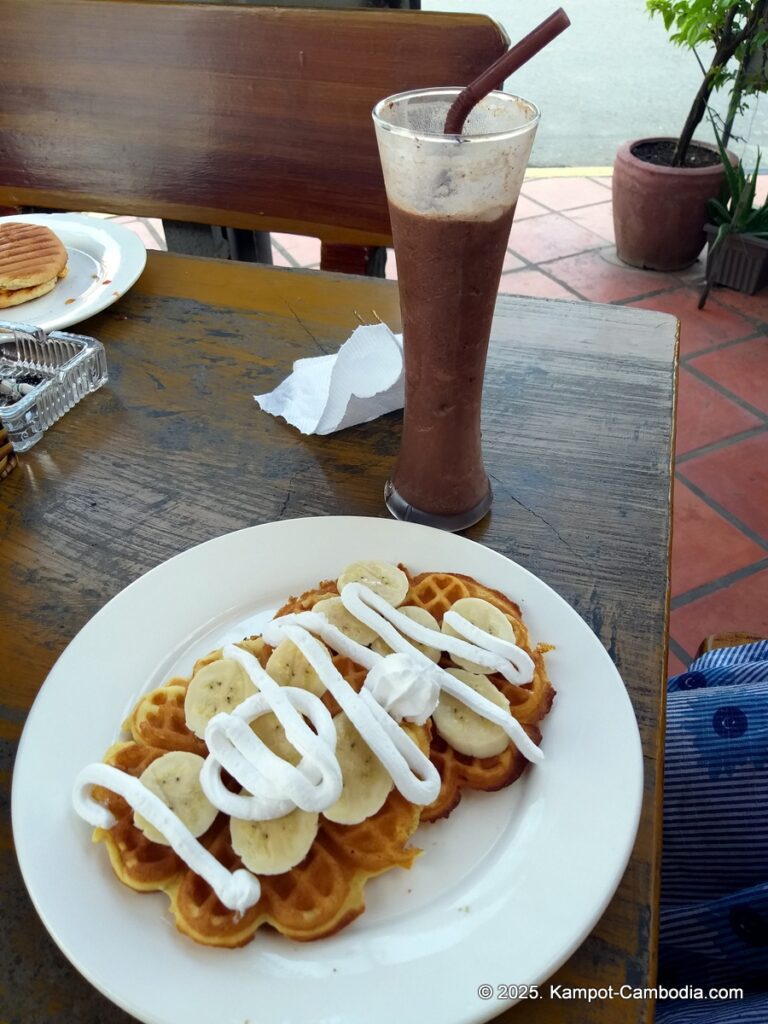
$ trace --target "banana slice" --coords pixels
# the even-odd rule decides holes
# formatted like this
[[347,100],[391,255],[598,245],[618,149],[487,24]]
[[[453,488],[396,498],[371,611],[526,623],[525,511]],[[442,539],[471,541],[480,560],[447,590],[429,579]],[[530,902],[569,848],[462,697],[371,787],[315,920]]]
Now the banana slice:
[[321,698],[326,689],[325,685],[296,645],[291,640],[285,639],[274,650],[267,661],[266,670],[271,677],[281,685],[288,685],[308,691]]
[[270,712],[261,716],[251,722],[251,729],[271,751],[284,760],[295,766],[301,760],[301,755],[288,740],[283,727],[276,715]]
[[[512,643],[516,643],[516,637],[513,627],[501,610],[482,598],[461,598],[453,604],[450,610],[455,612],[477,627],[494,636]],[[452,661],[471,673],[478,674],[490,674],[492,670],[461,657],[451,655]],[[443,621],[442,630],[447,636],[461,637],[451,626]]]
[[367,560],[353,563],[345,568],[337,581],[337,586],[340,592],[347,583],[357,582],[363,584],[386,600],[390,604],[396,607],[402,603],[409,589],[409,584],[407,575],[393,564],[381,561]]
[[[450,746],[460,753],[481,758],[495,756],[505,750],[510,741],[503,729],[487,720],[447,693],[443,692],[432,717],[437,732]],[[449,673],[509,713],[509,703],[500,691],[483,675],[475,674],[458,669],[448,669]]]
[[381,808],[393,786],[393,780],[387,771],[344,713],[340,713],[334,719],[337,736],[336,756],[342,773],[343,787],[341,795],[337,802],[323,812],[324,816],[331,821],[345,825],[358,824],[374,814]]
[[304,811],[298,808],[283,817],[267,821],[250,821],[234,818],[230,819],[230,831],[233,848],[248,869],[258,875],[275,875],[283,873],[300,863],[307,855],[318,832],[318,814]]
[[[201,835],[212,825],[218,811],[208,800],[200,786],[199,775],[204,762],[203,758],[196,754],[180,751],[171,751],[152,762],[140,776],[139,781],[167,805],[196,838]],[[167,840],[140,813],[134,813],[134,823],[151,841],[168,846]]]
[[205,666],[194,674],[187,690],[184,704],[186,724],[199,738],[204,739],[206,726],[211,718],[219,712],[229,712],[257,691],[244,669],[232,659],[219,659]]
[[[410,619],[421,625],[439,632],[440,626],[437,621],[426,609],[415,606],[401,606],[397,610]],[[442,651],[414,641],[406,636],[405,639],[434,662],[438,663]],[[392,649],[386,644],[384,640],[377,636],[371,646],[374,651],[382,655],[388,655],[392,653]]]
[[379,635],[372,629],[353,616],[345,607],[340,597],[329,597],[319,601],[314,605],[312,610],[322,614],[333,625],[352,640],[367,647]]

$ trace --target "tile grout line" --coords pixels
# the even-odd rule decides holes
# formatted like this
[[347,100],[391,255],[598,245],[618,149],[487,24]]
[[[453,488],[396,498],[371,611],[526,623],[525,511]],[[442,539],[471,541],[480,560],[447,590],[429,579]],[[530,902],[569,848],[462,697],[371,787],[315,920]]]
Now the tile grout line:
[[[524,192],[520,194],[530,202],[543,207],[546,212],[567,216],[574,211],[591,208],[599,206],[611,205],[612,201],[610,197],[606,198],[561,209],[549,207],[544,201],[532,197]],[[534,219],[542,214],[534,214],[523,219]]]
[[570,285],[557,279],[550,273],[543,269],[541,264],[534,263],[528,260],[510,247],[507,251],[513,256],[523,262],[524,266],[502,272],[502,278],[509,278],[513,275],[521,272],[525,270],[532,270],[541,272],[544,276],[554,283],[570,292],[574,297],[582,301],[587,301],[583,295]]
[[674,654],[684,664],[686,672],[693,658],[669,632],[668,639],[668,643],[669,651]]
[[676,465],[682,465],[695,458],[719,451],[732,445],[752,438],[767,431],[768,425],[761,424],[730,436],[681,454],[676,454]]
[[735,346],[747,341],[759,340],[765,336],[765,331],[758,328],[751,333],[745,336],[713,344],[710,348],[702,349],[698,351],[681,356],[679,365],[687,367],[694,359]]
[[161,238],[159,234],[151,223],[151,218],[145,218],[143,221],[144,225],[155,240],[161,247],[165,247],[167,251],[167,244],[165,238]]
[[712,498],[702,489],[677,469],[674,476],[688,487],[691,491],[732,526],[763,549],[768,551],[768,542]]
[[272,235],[271,240],[271,244],[290,264],[292,268],[299,269],[304,269],[304,268],[287,249],[284,248],[281,243],[277,242]]
[[[648,298],[652,298],[665,293],[674,291],[684,286],[677,278],[677,283],[670,284],[646,292],[635,294],[625,298],[612,300],[603,304],[624,306]],[[616,246],[613,242],[606,241],[597,246],[585,249],[572,254],[538,262],[533,265],[542,270],[547,265],[555,263],[562,259],[571,259],[578,256],[615,250]],[[626,264],[627,271],[639,270]],[[624,269],[624,264],[620,267],[613,264],[609,264],[619,270]],[[585,297],[584,301],[595,301]],[[561,284],[560,278],[555,278]]]
[[539,265],[537,265],[537,269],[547,278],[560,286],[565,288],[569,291],[576,297],[582,301],[589,301],[579,292],[569,284],[555,277],[551,272]]
[[710,385],[724,397],[729,399],[739,405],[743,410],[748,412],[755,416],[764,423],[768,424],[768,415],[728,389],[718,381],[710,377],[692,364],[686,364],[686,369],[691,373],[702,383]]
[[716,579],[671,598],[671,611],[673,611],[686,606],[701,598],[712,595],[726,588],[732,584],[751,577],[768,568],[768,556],[745,567],[724,575]]

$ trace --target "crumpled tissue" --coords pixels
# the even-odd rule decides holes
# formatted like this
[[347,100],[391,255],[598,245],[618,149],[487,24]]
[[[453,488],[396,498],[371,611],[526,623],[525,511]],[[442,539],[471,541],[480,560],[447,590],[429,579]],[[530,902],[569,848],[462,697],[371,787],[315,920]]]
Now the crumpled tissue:
[[328,434],[374,419],[404,406],[404,368],[402,335],[395,335],[384,323],[358,327],[336,354],[300,359],[294,362],[292,373],[270,393],[253,396],[261,409],[269,414],[282,417],[304,434]]

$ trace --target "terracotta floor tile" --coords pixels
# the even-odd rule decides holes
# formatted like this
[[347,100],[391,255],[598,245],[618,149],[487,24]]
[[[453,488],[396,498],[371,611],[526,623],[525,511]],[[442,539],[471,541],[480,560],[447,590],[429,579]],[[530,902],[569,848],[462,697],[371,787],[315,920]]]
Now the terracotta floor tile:
[[691,288],[678,288],[667,293],[632,302],[633,306],[669,313],[678,317],[681,322],[680,349],[681,356],[687,356],[710,349],[715,345],[754,333],[754,325],[736,312],[725,308],[718,303],[709,301],[703,310],[697,310],[698,292]]
[[688,666],[682,661],[670,650],[668,653],[667,666],[667,678],[680,674],[686,671]]
[[715,298],[717,302],[724,306],[742,313],[746,316],[754,319],[759,323],[768,323],[768,287],[752,296],[724,288],[716,288],[711,293]]
[[545,274],[536,269],[516,270],[502,275],[499,287],[500,293],[546,298],[566,298],[572,300],[576,298],[571,292]]
[[605,240],[600,236],[582,227],[558,213],[552,213],[539,217],[532,218],[513,225],[510,240],[510,247],[517,253],[530,262],[538,263],[582,252],[605,245]]
[[523,186],[523,191],[519,197],[515,212],[515,223],[528,218],[545,214],[550,212],[549,210],[528,198],[525,193],[525,186]]
[[682,366],[680,370],[677,415],[676,454],[681,455],[760,425],[761,420],[701,381]]
[[755,201],[757,205],[763,203],[768,195],[768,173],[763,173],[758,176],[758,180],[755,195]]
[[614,250],[606,248],[598,252],[588,252],[547,263],[547,271],[576,290],[587,299],[599,302],[613,302],[625,300],[652,291],[670,287],[676,282],[667,275],[634,269],[617,262]]
[[131,222],[123,222],[123,226],[138,236],[148,250],[163,250],[166,248],[165,243],[158,240],[144,221],[138,219]]
[[670,633],[687,652],[694,653],[705,636],[719,632],[745,631],[768,637],[768,568],[738,581],[722,589],[672,611]]
[[679,467],[679,472],[739,520],[760,536],[768,537],[768,428],[763,432],[746,440],[734,443],[716,451],[693,458]]
[[387,249],[387,257],[385,273],[387,279],[393,280],[397,280],[397,269],[395,253],[393,249]]
[[294,258],[299,266],[307,266],[314,263],[320,264],[320,243],[319,239],[304,236],[281,233],[272,233],[272,241],[277,243]]
[[554,177],[525,182],[523,192],[526,197],[541,203],[556,212],[606,200],[605,187],[587,177]]
[[568,210],[566,216],[581,226],[599,235],[608,242],[614,243],[614,230],[612,208],[612,203],[609,201],[589,206]]
[[502,271],[503,273],[508,271],[520,269],[526,265],[523,260],[522,260],[512,252],[508,250],[505,256]]
[[610,191],[612,190],[612,174],[609,174],[601,176],[594,176],[589,179],[606,188]]
[[691,360],[691,364],[724,387],[763,412],[768,414],[768,338],[762,337],[741,343],[703,355]]
[[757,562],[766,556],[764,549],[752,541],[713,510],[680,481],[675,481],[674,494],[673,541],[671,567],[672,596],[675,597]]
[[286,256],[275,246],[273,246],[272,249],[273,266],[295,268],[295,263]]

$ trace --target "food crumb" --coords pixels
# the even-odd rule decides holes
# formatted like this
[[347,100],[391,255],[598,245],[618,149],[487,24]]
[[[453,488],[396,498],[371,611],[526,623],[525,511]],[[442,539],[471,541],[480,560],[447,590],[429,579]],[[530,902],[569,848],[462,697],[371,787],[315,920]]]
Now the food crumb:
[[108,285],[112,283],[112,279],[104,279],[106,280],[102,281],[102,285]]
[[470,908],[467,904],[458,908],[459,912],[461,912],[467,914],[470,912]]
[[65,304],[71,304],[75,302],[75,300],[74,298],[70,298],[65,301]]
[[112,294],[116,297],[120,297],[120,294],[122,294],[118,291],[113,291],[113,293]]

